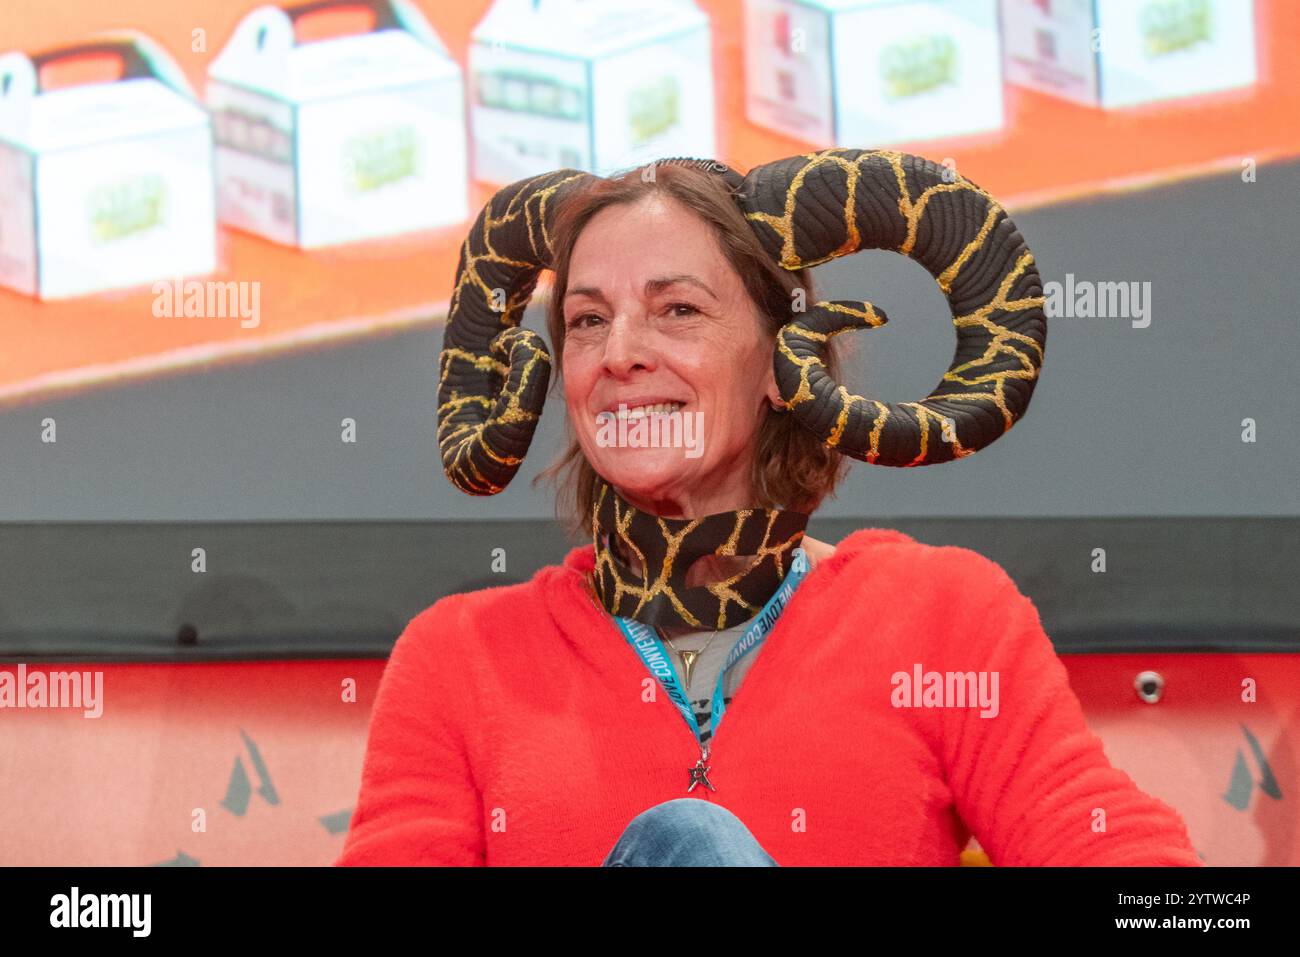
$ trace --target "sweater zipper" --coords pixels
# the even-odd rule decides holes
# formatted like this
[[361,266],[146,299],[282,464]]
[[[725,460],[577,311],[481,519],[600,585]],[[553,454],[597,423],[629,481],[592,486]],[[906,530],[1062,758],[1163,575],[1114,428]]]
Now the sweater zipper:
[[[712,792],[711,783],[704,783],[708,778],[708,770],[704,770],[701,781],[689,792],[689,796],[697,796],[708,801]],[[699,760],[704,768],[708,769],[711,755],[714,753],[712,735],[708,744],[701,743],[696,738],[696,745],[699,755]]]
[[[708,744],[703,744],[693,732],[692,736],[699,759],[707,766],[711,757],[716,757],[716,745],[721,723],[711,723],[712,733]],[[620,628],[609,619],[608,613],[600,605],[588,585],[584,583],[582,587],[598,617],[612,626],[621,640],[626,641]],[[701,790],[703,799],[708,800],[711,792],[709,787],[701,783],[695,790],[690,792],[692,796]],[[810,577],[821,563],[810,568],[808,573]],[[803,593],[808,594],[808,588],[804,584]],[[584,574],[584,582],[589,583],[590,579]],[[774,626],[772,634],[776,631]],[[773,636],[769,634],[769,639]]]
[[[707,766],[710,759],[716,752],[717,727],[714,727],[708,743],[702,743],[696,734],[688,728],[700,760]],[[608,614],[596,601],[594,596],[583,586],[588,598],[599,617],[613,628],[621,640],[626,641],[621,629],[609,619]],[[691,796],[703,791],[702,798],[707,799],[712,790],[710,786],[701,782],[690,792]]]
[[[696,742],[701,760],[705,766],[709,766],[711,758],[716,757],[716,745],[719,728],[713,723],[714,719],[711,714],[710,719],[711,734],[708,743]],[[702,791],[702,797],[710,800],[714,789],[701,783],[692,794]]]

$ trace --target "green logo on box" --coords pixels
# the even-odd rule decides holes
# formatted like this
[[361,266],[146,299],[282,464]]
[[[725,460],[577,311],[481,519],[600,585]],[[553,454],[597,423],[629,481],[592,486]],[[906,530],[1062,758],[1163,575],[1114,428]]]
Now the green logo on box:
[[1140,21],[1145,50],[1149,58],[1153,58],[1189,48],[1200,42],[1211,41],[1213,30],[1209,0],[1159,0],[1147,4],[1142,10]]
[[639,145],[668,130],[678,123],[680,114],[679,101],[679,86],[674,76],[663,76],[628,93],[628,113],[633,145]]
[[893,99],[914,96],[956,81],[958,64],[957,43],[948,35],[934,34],[893,44],[883,49],[880,60],[880,72],[886,95]]
[[347,184],[353,192],[367,192],[399,181],[417,174],[419,169],[418,142],[412,127],[400,127],[352,139],[345,144],[343,150]]
[[88,196],[88,218],[93,241],[102,244],[145,231],[163,223],[165,219],[167,191],[164,181],[158,176],[150,175],[96,187]]

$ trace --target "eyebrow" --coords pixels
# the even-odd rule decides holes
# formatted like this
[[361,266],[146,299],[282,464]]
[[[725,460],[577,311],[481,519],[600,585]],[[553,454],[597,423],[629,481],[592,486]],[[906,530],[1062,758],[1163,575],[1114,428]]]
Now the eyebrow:
[[[700,279],[690,274],[675,274],[666,276],[656,277],[647,280],[644,289],[646,296],[653,296],[677,284],[686,284],[696,286],[716,301],[718,296]],[[584,296],[599,301],[608,305],[608,301],[602,291],[595,287],[573,287],[566,292],[566,296]]]

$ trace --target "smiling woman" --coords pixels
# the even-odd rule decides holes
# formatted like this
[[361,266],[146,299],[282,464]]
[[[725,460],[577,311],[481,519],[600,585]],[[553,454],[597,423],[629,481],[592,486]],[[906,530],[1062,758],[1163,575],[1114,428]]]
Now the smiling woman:
[[[769,163],[743,176],[713,161],[667,160],[605,180],[567,169],[506,186],[481,213],[464,247],[440,362],[439,441],[448,478],[468,494],[499,494],[523,462],[544,403],[553,359],[541,337],[519,325],[541,269],[555,270],[547,327],[561,375],[570,445],[543,476],[559,481],[558,508],[589,542],[523,584],[446,597],[415,618],[397,642],[376,698],[359,799],[340,864],[570,865],[954,865],[973,834],[994,864],[1199,864],[1180,817],[1108,763],[1031,604],[999,566],[969,549],[926,546],[897,531],[865,527],[831,547],[804,534],[812,511],[833,491],[849,458],[903,468],[969,456],[998,439],[1027,409],[1046,341],[1042,291],[1032,257],[1008,216],[986,192],[942,166],[902,153],[833,149]],[[867,248],[891,248],[924,264],[948,296],[959,344],[945,378],[921,402],[884,403],[839,386],[833,336],[886,322],[869,302],[815,300],[807,268]],[[695,415],[703,427],[700,455],[666,444],[606,441],[610,414],[623,427]],[[902,697],[897,676],[954,675]]]
[[[772,359],[777,335],[799,304],[816,300],[809,270],[781,270],[764,250],[733,198],[733,189],[722,177],[692,165],[658,164],[649,178],[639,169],[597,182],[558,213],[553,239],[555,275],[547,313],[548,332],[561,370],[571,441],[561,458],[538,479],[567,477],[561,496],[567,522],[575,531],[590,522],[596,477],[603,476],[632,504],[661,516],[700,516],[751,506],[812,511],[833,492],[848,464],[783,411]],[[680,412],[699,415],[703,454],[689,459],[670,446],[656,450],[602,445],[596,441],[601,412],[657,403],[676,403]],[[828,374],[839,378],[839,355],[832,340],[823,354]]]

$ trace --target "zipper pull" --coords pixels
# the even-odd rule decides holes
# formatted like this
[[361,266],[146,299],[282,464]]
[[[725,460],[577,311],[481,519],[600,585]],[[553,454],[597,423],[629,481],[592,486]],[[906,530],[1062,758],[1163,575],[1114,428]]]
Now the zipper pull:
[[707,776],[708,769],[706,765],[711,749],[706,745],[701,745],[701,755],[694,768],[690,769],[691,782],[686,793],[692,792],[697,785],[702,784],[712,791],[717,790],[709,780]]

